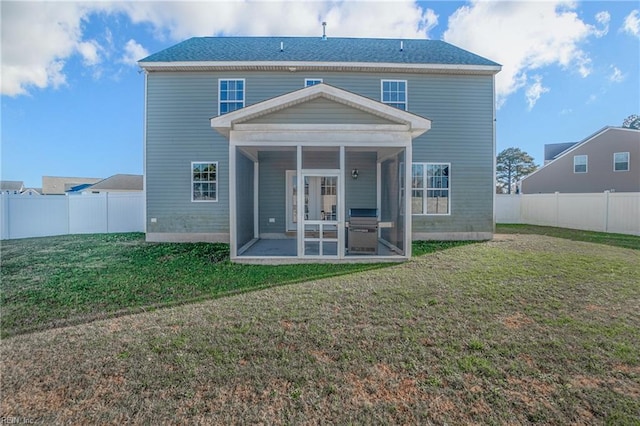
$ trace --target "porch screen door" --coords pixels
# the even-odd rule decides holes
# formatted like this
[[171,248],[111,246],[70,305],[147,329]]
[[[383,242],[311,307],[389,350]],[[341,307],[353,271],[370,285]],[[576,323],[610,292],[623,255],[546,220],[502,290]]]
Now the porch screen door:
[[304,190],[304,206],[302,226],[303,232],[297,237],[303,239],[302,244],[304,256],[338,257],[339,243],[339,234],[338,230],[340,215],[338,191],[339,185],[339,175],[331,173],[308,172],[303,174]]

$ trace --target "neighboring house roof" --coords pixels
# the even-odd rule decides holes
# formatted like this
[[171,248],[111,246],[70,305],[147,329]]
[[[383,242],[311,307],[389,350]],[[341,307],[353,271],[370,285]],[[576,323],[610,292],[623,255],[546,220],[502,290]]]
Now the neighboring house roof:
[[66,191],[69,192],[80,192],[89,187],[93,185],[92,184],[86,183],[78,185],[76,185],[71,187]]
[[619,127],[613,126],[606,126],[579,142],[573,144],[567,149],[566,149],[555,156],[554,159],[532,173],[523,178],[522,181],[524,181],[529,178],[543,171],[548,167],[552,166],[554,162],[563,157],[564,157],[582,146],[588,143],[597,138],[608,131],[617,130],[636,132],[640,135],[640,130]]
[[568,142],[564,143],[544,144],[544,160],[545,164],[553,160],[565,151],[570,148],[577,144],[579,142]]
[[[257,103],[211,119],[211,126],[222,134],[227,135],[235,127],[254,118],[322,97],[339,103],[347,105],[386,119],[393,123],[398,123],[404,131],[409,130],[415,138],[431,128],[431,120],[414,114],[327,84],[323,83],[304,88]],[[355,123],[347,126],[353,130],[359,128]],[[386,131],[390,131],[393,125],[387,126]],[[278,125],[272,125],[270,129],[275,129]],[[288,127],[288,131],[296,129]],[[308,128],[312,125],[304,125]]]
[[362,64],[402,64],[408,66],[415,65],[423,67],[427,64],[436,65],[440,67],[461,70],[466,66],[476,70],[481,69],[491,73],[496,73],[502,68],[499,64],[440,40],[412,39],[342,38],[300,37],[194,37],[142,59],[138,62],[142,67],[148,69],[167,64],[183,63],[187,65],[241,64],[254,63],[280,63],[316,65],[327,63],[339,63],[343,66]]
[[121,174],[116,174],[87,187],[86,190],[91,191],[95,191],[99,190],[104,191],[143,191],[143,175]]
[[43,189],[43,194],[64,194],[73,187],[83,184],[93,184],[99,182],[102,178],[71,177],[70,177],[44,176],[42,177]]
[[27,188],[20,194],[25,195],[41,195],[42,193],[42,188]]
[[2,180],[4,181],[0,181],[0,191],[16,191],[21,192],[24,188],[24,182],[22,181],[10,181]]

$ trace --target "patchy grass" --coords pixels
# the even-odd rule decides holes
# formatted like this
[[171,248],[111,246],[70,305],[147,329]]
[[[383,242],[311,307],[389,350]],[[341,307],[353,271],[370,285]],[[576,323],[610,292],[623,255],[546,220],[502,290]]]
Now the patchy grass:
[[464,245],[424,255],[399,265],[223,298],[3,339],[0,348],[2,366],[0,411],[4,417],[20,417],[48,423],[112,423],[157,424],[177,423],[344,424],[639,424],[640,408],[640,251],[536,235],[503,235],[490,242]]
[[351,273],[386,266],[381,264],[326,264],[266,266],[260,265],[240,265],[229,262],[228,244],[187,243],[181,244],[161,244],[145,243],[143,234],[128,234],[76,235],[3,241],[1,248],[2,261],[0,306],[3,310],[0,325],[2,336],[6,336],[64,325],[75,324],[106,317],[211,298],[274,286]]
[[496,228],[496,233],[509,234],[527,234],[544,235],[576,241],[582,241],[640,250],[640,236],[579,230],[563,228],[531,225],[511,224],[498,224]]

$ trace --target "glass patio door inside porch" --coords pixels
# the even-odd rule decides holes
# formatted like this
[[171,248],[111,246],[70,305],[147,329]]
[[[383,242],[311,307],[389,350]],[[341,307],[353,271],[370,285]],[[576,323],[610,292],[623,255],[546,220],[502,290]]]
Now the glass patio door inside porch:
[[339,206],[339,175],[335,173],[303,172],[304,195],[303,193],[304,207],[301,226],[302,230],[297,237],[302,239],[303,256],[308,257],[338,257],[340,247],[344,247],[340,240],[343,233],[339,232],[339,221],[341,217]]

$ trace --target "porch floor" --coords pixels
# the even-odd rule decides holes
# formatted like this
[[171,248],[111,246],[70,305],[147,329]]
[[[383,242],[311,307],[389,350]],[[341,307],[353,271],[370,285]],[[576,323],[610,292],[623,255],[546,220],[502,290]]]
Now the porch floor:
[[[269,257],[274,256],[289,257],[293,257],[297,256],[297,241],[294,237],[289,239],[260,239],[239,256],[242,257]],[[364,255],[358,254],[358,256],[366,257],[387,256],[400,256],[384,244],[378,242],[378,251],[377,255]]]

